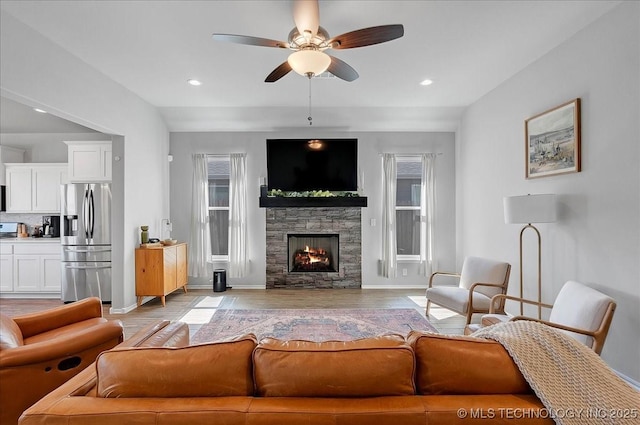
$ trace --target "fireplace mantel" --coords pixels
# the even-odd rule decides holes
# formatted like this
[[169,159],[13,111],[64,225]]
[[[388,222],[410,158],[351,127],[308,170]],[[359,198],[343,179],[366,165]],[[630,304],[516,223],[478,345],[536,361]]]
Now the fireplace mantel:
[[259,206],[265,208],[283,208],[298,207],[303,208],[316,207],[320,208],[341,207],[367,207],[367,197],[267,197],[263,196],[259,198]]

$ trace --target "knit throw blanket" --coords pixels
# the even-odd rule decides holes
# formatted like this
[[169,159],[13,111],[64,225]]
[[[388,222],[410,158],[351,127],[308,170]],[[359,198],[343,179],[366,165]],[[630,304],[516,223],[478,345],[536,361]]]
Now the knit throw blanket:
[[472,336],[495,340],[504,346],[535,393],[546,408],[546,415],[560,425],[633,424],[638,425],[640,421],[640,394],[616,375],[602,359],[589,348],[562,332],[540,323],[529,321],[513,321],[501,323],[478,330]]

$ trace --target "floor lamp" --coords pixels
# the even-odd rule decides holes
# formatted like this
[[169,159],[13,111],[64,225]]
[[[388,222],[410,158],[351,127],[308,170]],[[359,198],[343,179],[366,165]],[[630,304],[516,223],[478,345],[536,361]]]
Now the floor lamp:
[[[556,202],[556,196],[553,194],[540,194],[536,195],[514,196],[504,198],[504,211],[505,223],[510,224],[525,224],[520,233],[519,253],[520,257],[520,299],[524,298],[523,285],[523,238],[524,232],[528,229],[533,229],[537,235],[538,251],[538,318],[541,318],[542,303],[541,296],[542,289],[541,276],[541,238],[539,230],[531,223],[542,223],[555,222],[557,213]],[[520,315],[523,315],[523,303],[520,301]]]

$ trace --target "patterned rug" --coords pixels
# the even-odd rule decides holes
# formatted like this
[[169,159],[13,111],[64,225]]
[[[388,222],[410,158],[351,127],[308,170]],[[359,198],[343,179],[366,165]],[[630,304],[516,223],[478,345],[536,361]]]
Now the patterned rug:
[[191,339],[193,344],[222,340],[253,332],[258,338],[271,337],[282,339],[299,339],[315,341],[338,340],[344,341],[390,333],[397,333],[405,336],[412,330],[438,332],[416,309],[294,309],[248,310],[220,309],[215,312],[210,321],[198,330]]

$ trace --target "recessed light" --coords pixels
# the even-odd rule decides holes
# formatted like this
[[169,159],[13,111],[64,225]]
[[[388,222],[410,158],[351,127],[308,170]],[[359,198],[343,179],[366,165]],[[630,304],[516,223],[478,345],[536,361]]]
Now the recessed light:
[[33,108],[34,111],[45,114],[47,113],[46,111],[38,108]]
[[420,81],[420,85],[425,86],[431,85],[433,82],[433,81],[429,79],[426,79],[421,82]]
[[199,80],[191,79],[190,79],[187,81],[190,85],[195,86],[199,86],[202,84]]

